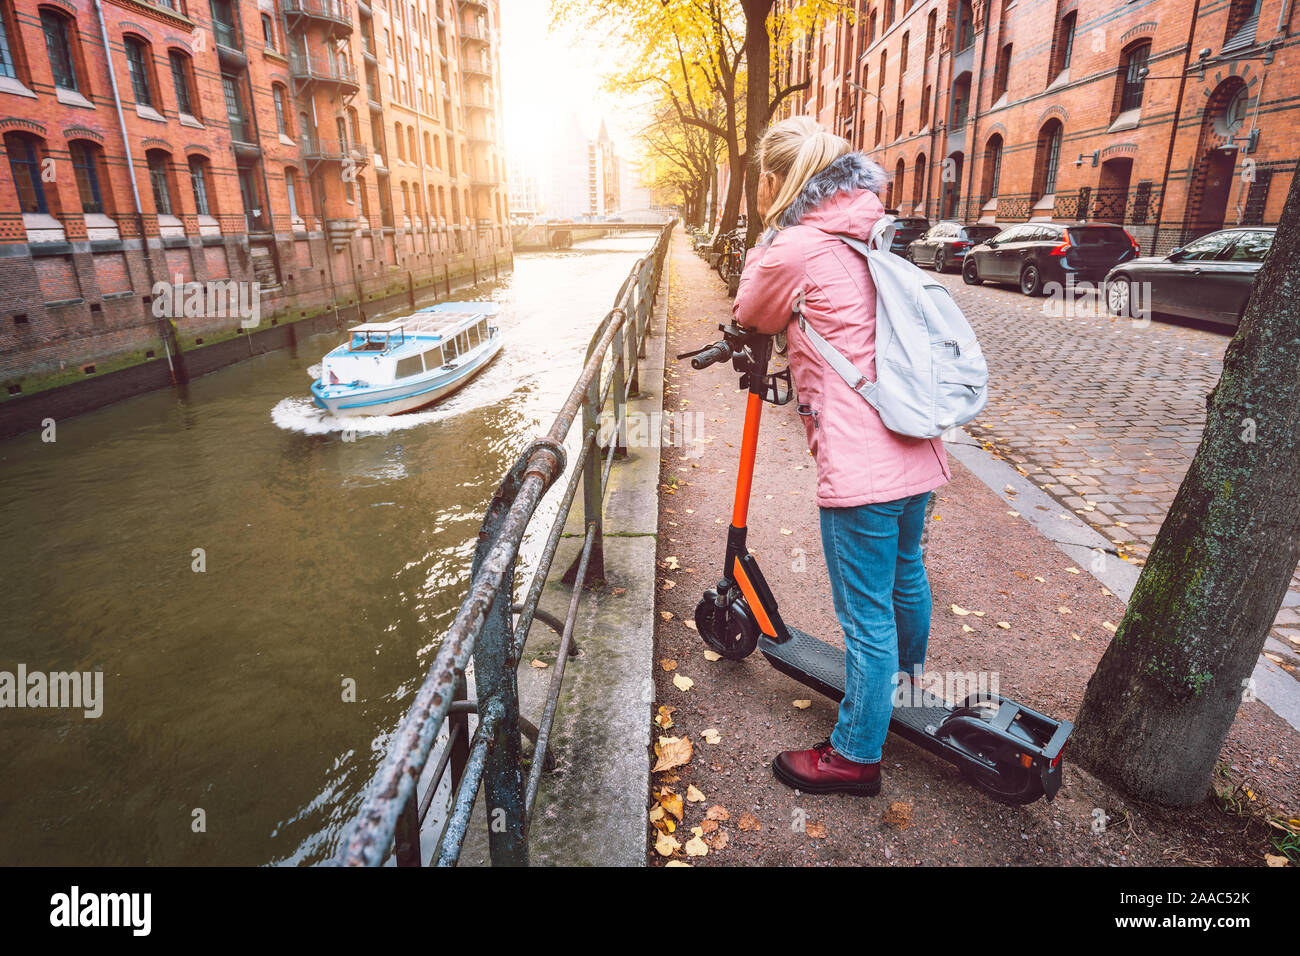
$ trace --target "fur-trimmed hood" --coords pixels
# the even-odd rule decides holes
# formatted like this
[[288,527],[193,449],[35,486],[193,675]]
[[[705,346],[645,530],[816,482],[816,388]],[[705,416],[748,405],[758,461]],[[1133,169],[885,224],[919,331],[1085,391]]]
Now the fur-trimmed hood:
[[[802,224],[815,226],[823,231],[844,233],[865,239],[874,223],[883,213],[883,208],[876,194],[886,186],[889,177],[880,166],[860,152],[851,152],[834,161],[811,178],[797,198],[779,217],[776,227],[783,229]],[[769,229],[762,239],[765,245],[774,238],[777,229]]]

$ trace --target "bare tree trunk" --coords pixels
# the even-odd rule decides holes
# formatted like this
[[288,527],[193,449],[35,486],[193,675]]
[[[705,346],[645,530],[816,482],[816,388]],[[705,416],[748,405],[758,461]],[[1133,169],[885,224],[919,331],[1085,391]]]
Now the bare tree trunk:
[[[757,157],[756,146],[767,126],[770,116],[771,57],[767,20],[773,6],[773,0],[741,0],[746,22],[745,53],[747,75],[746,94],[745,151],[746,157]],[[759,171],[757,162],[750,162],[744,171],[747,205],[747,228],[746,247],[752,247],[761,231],[761,224],[757,209],[757,186]]]
[[1300,558],[1300,286],[1300,178],[1293,182],[1270,252],[1254,282],[1252,298],[1225,355],[1222,377],[1207,400],[1208,416],[1202,441],[1137,583],[1123,621],[1086,689],[1073,750],[1080,762],[1133,796],[1171,805],[1189,805],[1206,797],[1216,759],[1250,683],[1250,676]]

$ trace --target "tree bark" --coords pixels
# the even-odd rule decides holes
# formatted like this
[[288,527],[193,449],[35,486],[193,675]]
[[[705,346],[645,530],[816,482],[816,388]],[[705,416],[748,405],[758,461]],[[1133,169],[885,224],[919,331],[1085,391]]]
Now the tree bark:
[[1087,687],[1072,748],[1074,758],[1133,796],[1175,806],[1189,805],[1206,797],[1216,761],[1250,682],[1250,677],[1300,557],[1300,345],[1300,176],[1295,176],[1270,252],[1254,281],[1252,297],[1225,356],[1222,376],[1207,400],[1207,421],[1202,441],[1139,578],[1126,613]]
[[[746,92],[745,153],[747,157],[757,157],[756,147],[770,119],[771,54],[767,20],[773,6],[773,0],[740,0],[746,21],[745,54],[747,75]],[[757,162],[751,162],[744,170],[745,193],[747,202],[747,228],[746,247],[752,247],[761,231],[762,226],[757,208],[757,186],[759,171]]]

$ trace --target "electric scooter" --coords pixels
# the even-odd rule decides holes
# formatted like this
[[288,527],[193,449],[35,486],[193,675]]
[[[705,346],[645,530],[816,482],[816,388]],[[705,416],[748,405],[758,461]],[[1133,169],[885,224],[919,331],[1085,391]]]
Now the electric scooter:
[[[708,646],[728,660],[741,660],[757,649],[779,671],[837,702],[843,699],[846,676],[845,651],[784,623],[778,604],[746,544],[748,510],[763,403],[784,406],[796,397],[788,368],[769,374],[772,338],[734,325],[722,326],[723,340],[683,355],[697,371],[729,359],[748,393],[732,519],[728,534],[722,577],[715,588],[705,591],[693,614],[698,632]],[[1062,751],[1074,725],[1044,715],[1007,698],[977,691],[953,707],[939,696],[904,682],[895,694],[889,730],[958,766],[969,780],[1000,803],[1029,804],[1045,794],[1050,801],[1061,787]]]

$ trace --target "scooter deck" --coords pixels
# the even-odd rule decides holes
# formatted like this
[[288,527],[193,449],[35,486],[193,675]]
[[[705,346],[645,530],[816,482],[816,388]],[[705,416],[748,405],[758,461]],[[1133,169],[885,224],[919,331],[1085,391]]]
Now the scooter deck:
[[[836,701],[843,700],[845,684],[845,651],[787,625],[791,640],[784,642],[776,642],[765,636],[759,639],[758,648],[777,670]],[[949,748],[934,735],[935,728],[952,712],[945,701],[936,695],[924,691],[919,693],[920,703],[896,703],[891,716],[890,731],[904,737],[930,751],[947,757]],[[914,698],[915,692],[906,696]]]

